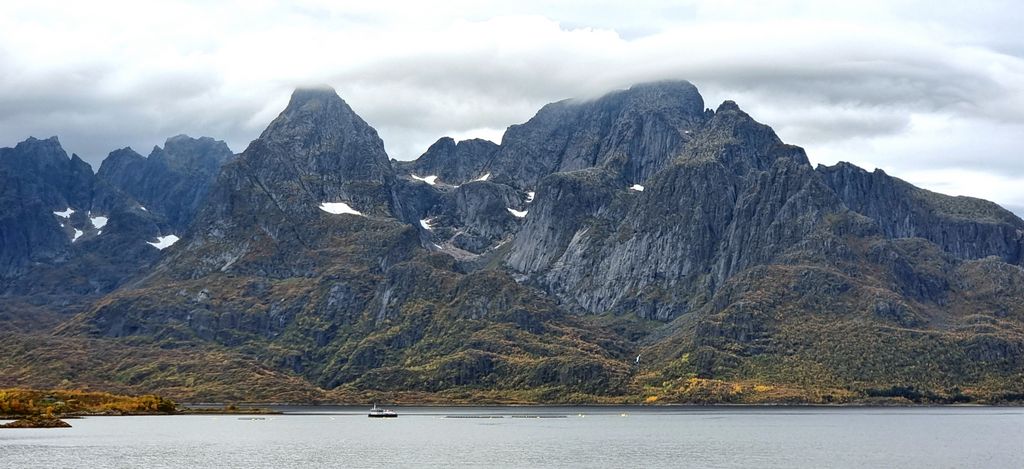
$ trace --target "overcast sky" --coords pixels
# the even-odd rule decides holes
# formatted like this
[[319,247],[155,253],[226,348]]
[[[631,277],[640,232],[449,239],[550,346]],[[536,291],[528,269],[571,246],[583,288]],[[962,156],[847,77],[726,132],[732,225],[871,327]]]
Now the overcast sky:
[[4,0],[0,4],[0,146],[11,146],[27,137],[58,135],[67,151],[78,153],[95,167],[110,150],[130,145],[144,155],[167,137],[181,133],[225,139],[233,150],[240,153],[285,106],[293,86],[331,84],[381,135],[392,158],[413,159],[440,136],[499,140],[506,126],[527,120],[545,103],[569,97],[592,96],[638,82],[662,79],[688,79],[699,87],[709,108],[730,98],[758,120],[772,126],[785,141],[805,147],[813,163],[853,162],[869,169],[877,167],[923,187],[950,194],[984,197],[1024,215],[1024,35],[1024,8],[1016,1],[827,2],[781,1],[593,1],[452,1],[440,6],[432,2],[356,1],[115,2],[111,1],[63,2]]

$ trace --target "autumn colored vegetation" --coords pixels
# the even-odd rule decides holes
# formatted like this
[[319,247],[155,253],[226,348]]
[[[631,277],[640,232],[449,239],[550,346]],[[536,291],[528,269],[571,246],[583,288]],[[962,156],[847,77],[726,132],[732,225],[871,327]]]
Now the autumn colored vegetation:
[[0,389],[0,416],[20,416],[43,415],[51,416],[82,415],[168,414],[174,413],[177,407],[173,401],[154,395],[132,396],[117,395],[108,393],[73,390],[35,390],[14,388],[16,389]]

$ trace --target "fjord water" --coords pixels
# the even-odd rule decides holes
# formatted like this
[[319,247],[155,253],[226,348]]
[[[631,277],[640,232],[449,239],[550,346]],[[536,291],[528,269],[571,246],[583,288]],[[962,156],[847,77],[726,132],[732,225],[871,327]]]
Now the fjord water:
[[475,407],[471,408],[399,408],[399,419],[368,419],[364,408],[291,408],[286,415],[252,416],[187,416],[99,417],[73,420],[71,429],[0,430],[0,467],[258,467],[291,468],[336,467],[886,467],[1024,467],[1024,409],[967,407],[917,408],[764,408],[734,407],[716,408]]

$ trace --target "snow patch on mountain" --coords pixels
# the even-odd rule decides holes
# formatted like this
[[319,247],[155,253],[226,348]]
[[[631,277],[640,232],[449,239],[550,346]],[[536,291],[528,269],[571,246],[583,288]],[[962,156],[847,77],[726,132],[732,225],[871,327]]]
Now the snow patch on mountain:
[[328,203],[326,202],[321,204],[319,208],[327,213],[336,214],[349,214],[362,216],[362,213],[354,209],[346,203],[342,202],[338,202]]
[[147,243],[155,247],[160,250],[164,249],[171,246],[179,240],[178,236],[172,234],[170,235],[162,236],[158,237],[156,242],[149,242]]
[[434,175],[423,177],[418,176],[414,174],[411,174],[411,177],[416,180],[422,181],[430,185],[435,185],[437,180],[438,176]]

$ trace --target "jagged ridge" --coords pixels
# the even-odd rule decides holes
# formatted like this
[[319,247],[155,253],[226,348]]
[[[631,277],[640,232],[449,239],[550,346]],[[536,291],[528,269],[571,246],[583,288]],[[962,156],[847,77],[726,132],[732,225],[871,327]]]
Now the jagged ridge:
[[[566,101],[546,106],[531,121],[509,129],[500,146],[440,140],[417,162],[390,165],[377,134],[330,89],[298,90],[285,110],[242,155],[225,165],[190,231],[154,269],[58,329],[61,336],[176,349],[225,347],[270,368],[335,391],[498,392],[535,400],[662,399],[666,400],[843,402],[910,386],[933,400],[961,398],[994,401],[1019,393],[1024,347],[1023,275],[1020,264],[1020,219],[990,204],[928,193],[881,173],[869,174],[850,166],[812,169],[802,149],[788,145],[729,101],[709,111],[694,87],[683,81],[640,85],[591,101]],[[362,214],[327,213],[323,203],[341,204]]]

